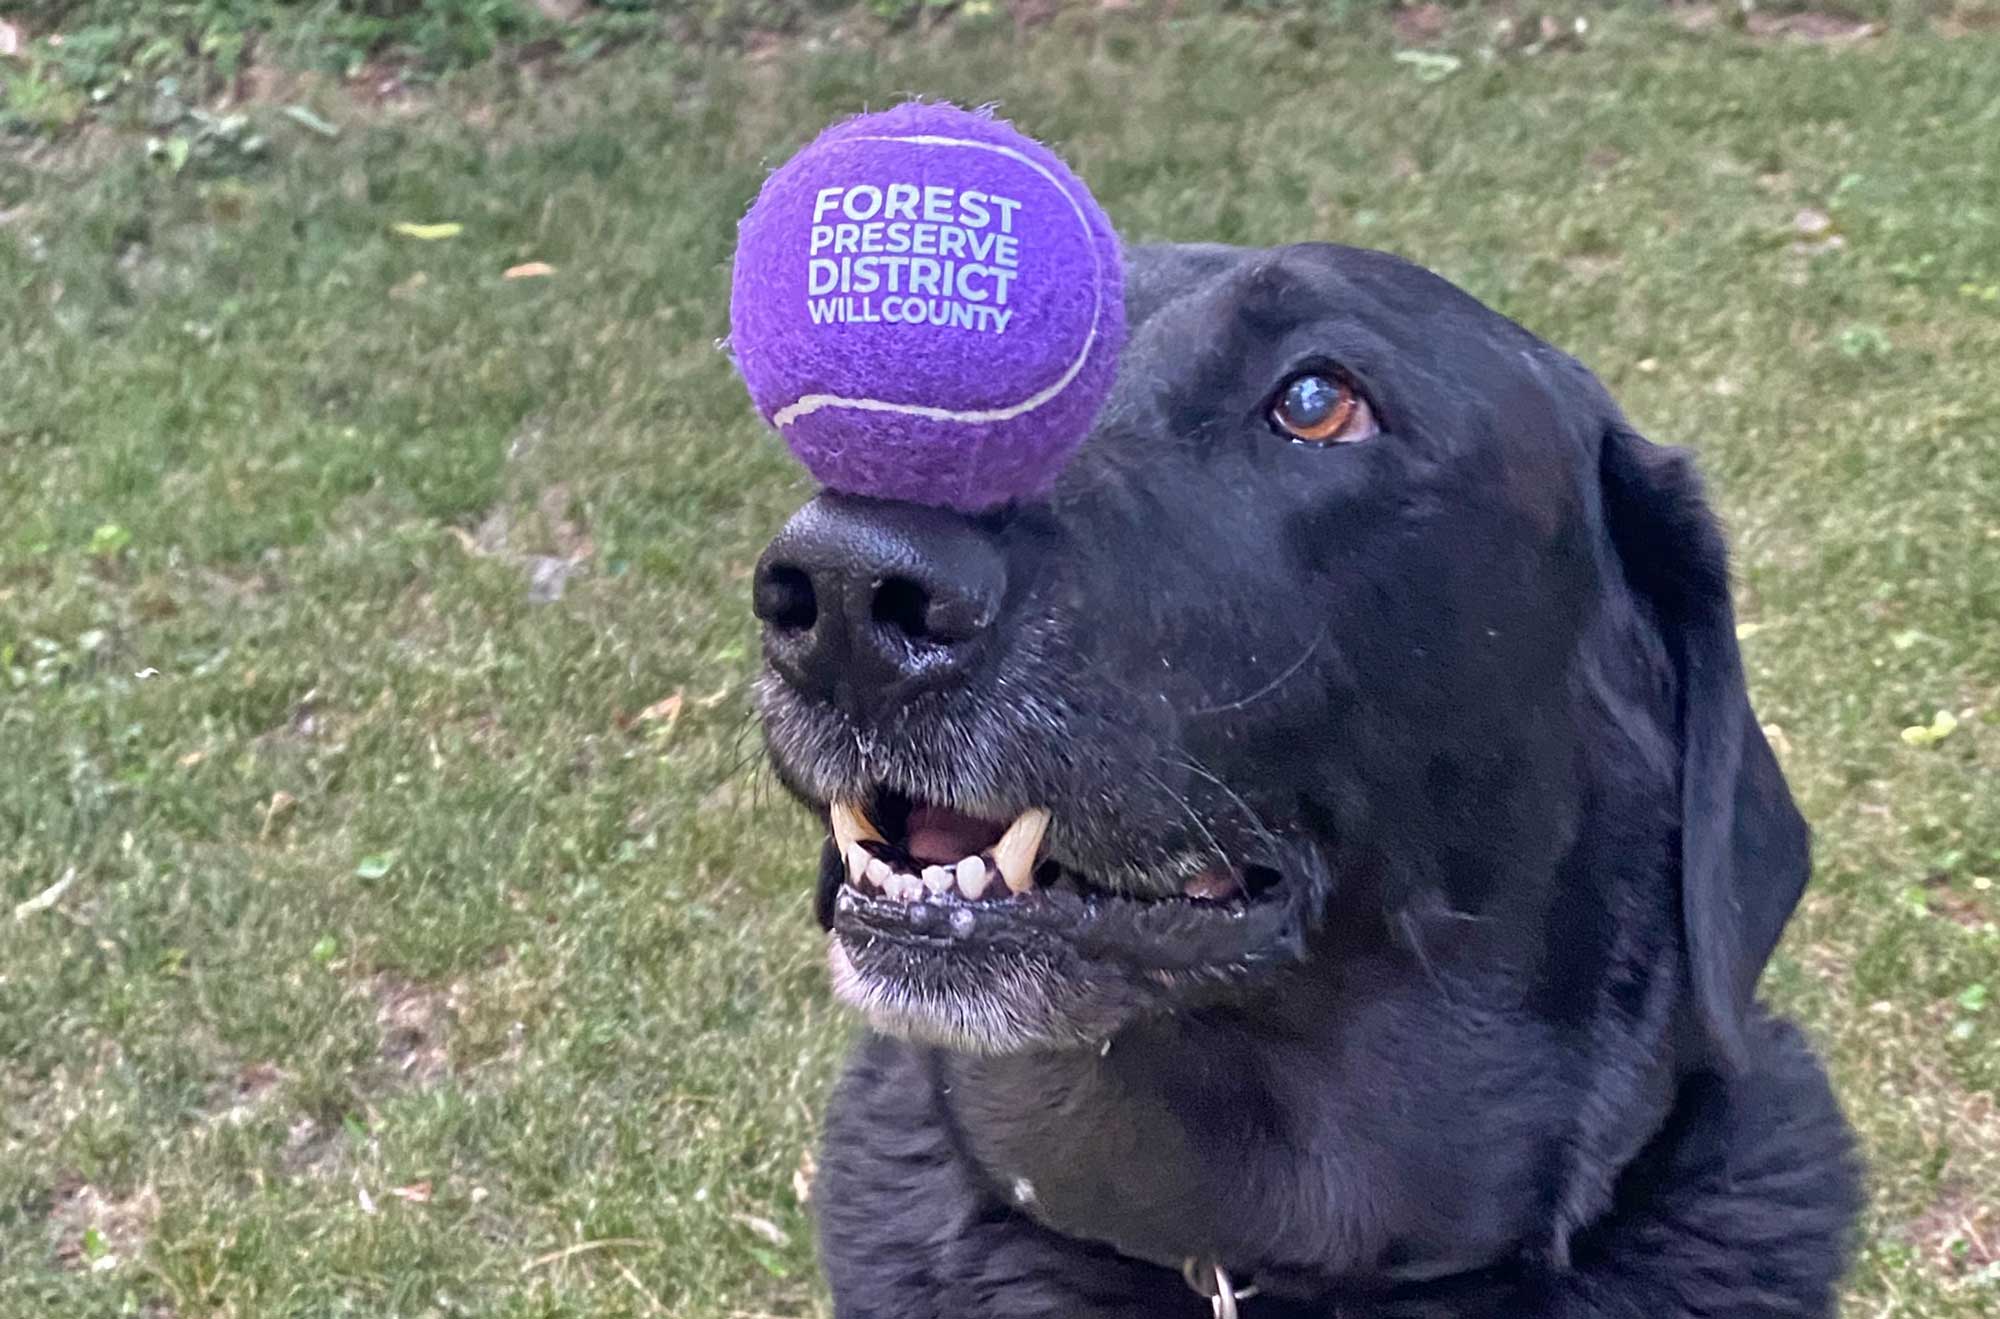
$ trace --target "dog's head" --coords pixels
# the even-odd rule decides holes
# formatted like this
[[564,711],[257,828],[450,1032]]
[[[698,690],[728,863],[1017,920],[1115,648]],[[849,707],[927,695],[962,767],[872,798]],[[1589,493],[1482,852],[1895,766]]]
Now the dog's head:
[[1684,455],[1642,441],[1583,368],[1438,278],[1391,256],[1309,245],[1265,252],[1167,247],[1132,254],[1131,337],[1112,399],[1050,499],[976,518],[825,493],[798,512],[762,557],[754,586],[768,662],[759,700],[779,776],[829,822],[817,893],[838,991],[881,1028],[980,1052],[1094,1044],[1145,1015],[1243,1004],[1299,975],[1334,974],[1352,952],[1500,967],[1533,1000],[1556,1004],[1612,977],[1624,926],[1654,913],[1682,950],[1677,992],[1700,1061],[1735,1060],[1751,988],[1806,878],[1806,835],[1744,694],[1721,540]]

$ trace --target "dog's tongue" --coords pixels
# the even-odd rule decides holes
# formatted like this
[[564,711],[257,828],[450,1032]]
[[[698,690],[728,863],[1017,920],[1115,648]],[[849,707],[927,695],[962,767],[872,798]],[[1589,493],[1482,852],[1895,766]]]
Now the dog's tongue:
[[1006,826],[938,805],[918,804],[912,808],[908,822],[906,850],[914,859],[927,864],[950,865],[965,857],[979,855],[998,841]]

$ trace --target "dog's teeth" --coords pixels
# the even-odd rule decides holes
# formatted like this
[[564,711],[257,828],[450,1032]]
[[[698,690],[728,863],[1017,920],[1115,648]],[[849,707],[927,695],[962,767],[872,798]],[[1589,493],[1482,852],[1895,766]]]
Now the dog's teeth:
[[850,881],[859,884],[870,867],[872,858],[857,842],[846,846],[845,855],[848,873]]
[[868,880],[884,892],[888,892],[888,882],[894,872],[888,863],[878,858],[870,858],[867,863],[865,872]]
[[940,866],[929,866],[922,872],[921,881],[922,887],[933,897],[941,896],[952,888],[953,876],[952,871]]
[[990,876],[984,863],[978,857],[970,857],[961,861],[955,870],[947,873],[955,883],[960,894],[969,901],[976,901],[982,896],[988,887]]
[[832,833],[843,856],[850,856],[862,841],[882,842],[881,836],[858,806],[850,802],[835,801],[830,805],[829,812]]
[[1034,864],[1050,819],[1049,811],[1041,808],[1031,808],[1023,813],[1011,824],[992,850],[995,864],[1010,891],[1019,894],[1032,889]]

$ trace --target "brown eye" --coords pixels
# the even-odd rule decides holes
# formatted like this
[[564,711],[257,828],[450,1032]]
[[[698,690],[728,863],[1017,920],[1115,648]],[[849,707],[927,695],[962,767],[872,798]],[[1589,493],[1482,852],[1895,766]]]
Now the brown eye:
[[1277,431],[1292,439],[1316,445],[1352,442],[1370,437],[1378,430],[1367,402],[1345,380],[1324,373],[1310,372],[1291,377],[1280,389],[1270,409],[1270,420]]

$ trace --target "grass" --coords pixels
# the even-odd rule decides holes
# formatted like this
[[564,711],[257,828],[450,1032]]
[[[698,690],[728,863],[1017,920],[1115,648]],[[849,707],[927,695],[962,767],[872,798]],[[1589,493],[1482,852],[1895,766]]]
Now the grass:
[[989,0],[745,0],[27,0],[0,17],[14,28],[17,60],[0,64],[0,128],[56,133],[88,120],[161,127],[162,101],[240,99],[274,78],[296,84],[301,73],[327,75],[352,85],[379,88],[431,83],[466,69],[571,68],[624,44],[645,41],[704,46],[740,44],[755,35],[850,28],[871,34],[942,18],[977,25],[998,18]]
[[[1910,32],[1835,48],[1613,13],[1580,49],[1481,60],[1467,36],[1456,72],[1393,62],[1387,24],[1151,22],[1110,11],[1018,39],[1010,27],[735,59],[635,47],[520,96],[476,77],[397,108],[331,104],[335,139],[251,106],[264,153],[176,170],[130,137],[95,133],[0,168],[0,1315],[799,1315],[819,1313],[802,1159],[849,1024],[827,1004],[806,893],[816,842],[756,766],[747,567],[807,486],[753,418],[720,352],[733,224],[764,172],[830,116],[914,90],[1003,103],[1080,167],[1128,235],[1268,242],[1322,236],[1393,248],[1432,265],[1593,364],[1649,434],[1698,448],[1733,529],[1754,692],[1819,837],[1819,877],[1766,983],[1823,1045],[1872,1160],[1874,1193],[1849,1314],[1969,1319],[2000,1306],[2000,407],[2000,41]],[[396,233],[396,222],[462,224],[435,242]],[[1943,709],[1958,723],[1937,741],[1904,740]]]
[[[451,78],[464,70],[543,73],[571,69],[628,43],[663,43],[695,49],[758,47],[782,36],[832,44],[867,43],[911,31],[981,33],[1004,26],[1041,24],[1066,11],[1093,9],[1097,0],[23,0],[0,16],[0,71],[0,129],[55,134],[87,121],[181,130],[185,101],[230,102],[286,84],[293,93],[330,77],[380,95]],[[1249,14],[1309,29],[1365,15],[1396,14],[1408,33],[1493,27],[1496,13],[1514,29],[1498,41],[1531,44],[1542,22],[1569,22],[1574,14],[1671,9],[1675,0],[1579,0],[1554,12],[1462,0],[1118,0],[1169,21],[1198,15]],[[2000,0],[1730,0],[1716,9],[1715,19],[1766,34],[1803,27],[1822,36],[1865,24],[1902,30],[2000,27]]]

